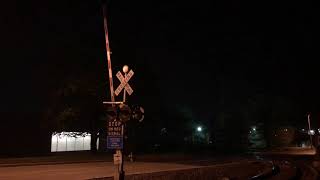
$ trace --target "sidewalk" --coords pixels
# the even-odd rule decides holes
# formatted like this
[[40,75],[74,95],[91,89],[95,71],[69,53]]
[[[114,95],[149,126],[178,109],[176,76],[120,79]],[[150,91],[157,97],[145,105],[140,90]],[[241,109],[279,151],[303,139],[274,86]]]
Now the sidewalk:
[[28,157],[14,158],[0,158],[0,167],[9,167],[24,166],[43,165],[64,164],[80,163],[97,162],[104,162],[113,161],[113,157],[111,153],[101,153],[93,154],[90,152],[65,152],[63,153],[52,153],[51,155],[43,156]]

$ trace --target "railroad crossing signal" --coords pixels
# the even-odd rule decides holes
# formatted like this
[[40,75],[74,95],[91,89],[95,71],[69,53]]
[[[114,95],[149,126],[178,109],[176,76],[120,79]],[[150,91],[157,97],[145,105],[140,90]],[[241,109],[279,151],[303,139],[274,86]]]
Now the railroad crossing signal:
[[135,105],[137,106],[133,106],[132,109],[132,115],[133,119],[138,121],[141,122],[144,120],[144,108],[140,107],[142,106]]
[[133,93],[133,89],[131,87],[128,83],[128,82],[134,74],[134,73],[131,69],[129,73],[125,75],[125,78],[119,70],[117,74],[116,75],[118,79],[119,79],[121,83],[115,91],[115,95],[118,96],[123,89],[124,87],[124,91],[125,91],[130,95]]

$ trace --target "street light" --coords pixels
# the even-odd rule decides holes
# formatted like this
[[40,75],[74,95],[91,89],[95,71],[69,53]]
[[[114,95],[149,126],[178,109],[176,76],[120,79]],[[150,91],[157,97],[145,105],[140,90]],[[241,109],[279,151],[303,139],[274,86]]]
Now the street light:
[[256,131],[256,127],[255,126],[251,129],[255,132]]
[[200,126],[198,126],[197,129],[198,132],[201,132],[202,131],[202,127]]
[[308,126],[309,130],[308,133],[310,137],[310,142],[311,148],[313,148],[313,144],[311,130],[310,116],[310,113],[308,113],[307,116]]

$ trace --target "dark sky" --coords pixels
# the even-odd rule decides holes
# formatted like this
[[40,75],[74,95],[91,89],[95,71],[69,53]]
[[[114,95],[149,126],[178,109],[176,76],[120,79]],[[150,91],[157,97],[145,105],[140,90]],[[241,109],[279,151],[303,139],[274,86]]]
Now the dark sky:
[[[114,75],[126,63],[135,70],[136,74],[131,82],[136,93],[130,98],[136,103],[143,103],[151,111],[156,111],[157,104],[168,111],[180,112],[189,118],[204,119],[214,119],[222,94],[228,98],[231,106],[259,92],[267,97],[284,97],[297,106],[300,112],[311,111],[317,113],[320,97],[319,92],[318,57],[315,48],[317,34],[315,8],[310,2],[286,3],[223,1],[178,2],[130,1],[130,2],[116,0],[108,2],[108,7],[110,42]],[[69,76],[85,76],[90,75],[97,78],[106,78],[106,63],[102,13],[99,1],[33,1],[7,1],[1,3],[1,36],[1,112],[40,111],[46,103],[48,94],[65,80]],[[119,84],[115,78],[115,85]]]
[[[315,10],[309,2],[300,3],[275,3],[249,2],[201,1],[188,3],[174,2],[136,2],[126,3],[116,2],[110,3],[111,33],[112,46],[117,52],[114,58],[125,59],[129,56],[135,62],[145,63],[157,79],[153,82],[159,87],[159,92],[166,106],[182,112],[196,119],[206,118],[213,119],[219,105],[220,96],[227,96],[228,105],[232,106],[257,93],[263,94],[270,99],[282,98],[287,99],[289,104],[297,107],[303,120],[306,111],[318,112],[319,98],[318,92],[319,90],[317,68],[319,63],[315,60],[317,56],[315,52]],[[125,47],[129,53],[121,53]]]

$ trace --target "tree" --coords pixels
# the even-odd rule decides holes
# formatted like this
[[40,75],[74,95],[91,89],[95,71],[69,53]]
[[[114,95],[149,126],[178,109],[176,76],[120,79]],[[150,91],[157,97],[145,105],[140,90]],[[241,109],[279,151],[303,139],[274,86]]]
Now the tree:
[[51,96],[51,100],[46,112],[46,118],[50,125],[51,132],[73,131],[80,132],[90,132],[92,140],[91,141],[91,148],[94,152],[96,150],[96,146],[97,134],[100,128],[102,128],[104,123],[105,115],[103,111],[102,98],[103,96],[102,91],[104,83],[102,83],[97,80],[93,79],[94,76],[88,74],[80,76],[71,75],[63,81],[59,87],[53,90]]

